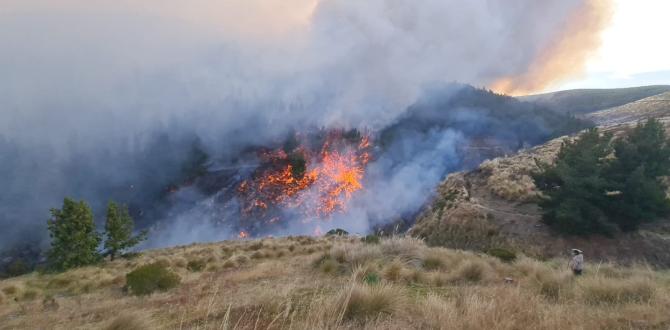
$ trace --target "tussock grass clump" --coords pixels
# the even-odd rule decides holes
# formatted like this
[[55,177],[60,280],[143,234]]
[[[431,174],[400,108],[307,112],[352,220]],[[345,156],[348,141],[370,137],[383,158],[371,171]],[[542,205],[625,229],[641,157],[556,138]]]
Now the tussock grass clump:
[[379,244],[381,240],[379,236],[375,235],[367,235],[361,239],[362,242],[368,244]]
[[239,265],[244,265],[248,263],[249,263],[250,259],[249,257],[243,254],[241,254],[231,258],[233,261]]
[[173,260],[172,266],[178,268],[186,268],[188,263],[188,261],[184,258],[182,257],[180,257]]
[[431,329],[442,329],[451,324],[457,319],[457,310],[453,304],[434,294],[429,294],[423,302],[421,303],[417,312],[423,314],[421,318],[424,327]]
[[149,264],[136,269],[126,275],[126,280],[128,291],[135,295],[145,295],[150,294],[156,291],[165,291],[175,287],[180,283],[181,279],[179,276],[168,269],[158,264]]
[[104,329],[107,330],[149,330],[153,328],[147,318],[136,314],[125,314],[117,317]]
[[423,268],[427,270],[436,270],[443,269],[446,265],[444,258],[436,253],[432,253],[427,255],[423,258],[422,264]]
[[561,298],[566,297],[572,292],[573,282],[573,276],[567,272],[558,272],[555,270],[548,268],[538,268],[531,276],[531,278],[538,294],[553,301],[557,301]]
[[647,303],[651,301],[654,296],[656,289],[654,285],[648,278],[638,277],[627,279],[618,279],[599,277],[583,278],[579,284],[581,291],[583,300],[590,304],[616,304],[639,303]]
[[[204,270],[207,265],[206,261],[201,259],[193,259],[195,260],[190,260],[187,264],[186,268],[190,271],[193,272],[199,272],[203,270]],[[167,267],[163,266],[161,266],[165,268]]]
[[492,277],[492,273],[493,271],[490,265],[481,260],[475,259],[471,260],[467,260],[460,265],[453,274],[451,278],[452,282],[458,282],[477,283],[482,282]]
[[389,315],[397,313],[401,311],[405,303],[406,298],[404,292],[395,287],[387,285],[378,285],[374,286],[355,284],[350,291],[340,298],[340,306],[343,306],[343,319],[350,320],[364,321],[378,318],[384,315]]
[[5,295],[1,292],[0,293],[0,305],[4,304],[4,303],[6,299]]
[[402,276],[404,266],[405,266],[403,263],[398,260],[393,260],[393,261],[386,265],[382,273],[383,277],[387,280],[392,282],[396,282],[400,280]]
[[61,289],[66,288],[72,284],[75,280],[71,278],[67,277],[57,277],[52,279],[47,283],[46,288],[51,290],[56,289]]
[[261,241],[257,242],[256,242],[248,246],[248,250],[255,251],[257,251],[263,248],[264,246],[263,242],[259,242]]
[[33,300],[37,298],[39,294],[36,290],[30,289],[28,289],[24,291],[21,296],[21,300],[28,301],[29,301]]
[[227,259],[222,265],[223,268],[226,269],[230,268],[234,268],[238,267],[238,265],[236,261],[232,258]]
[[5,294],[8,295],[15,295],[18,293],[19,289],[14,285],[9,285],[4,287],[3,287],[1,291]]
[[382,253],[387,256],[398,257],[408,260],[420,260],[420,251],[426,248],[426,246],[423,241],[417,238],[409,237],[391,237],[393,238],[384,239],[380,245]]
[[517,257],[515,252],[507,249],[499,248],[492,248],[487,251],[487,254],[497,258],[504,262],[511,262],[515,261]]
[[162,257],[155,259],[154,263],[159,265],[162,267],[167,268],[171,266],[171,263],[169,259],[165,257]]

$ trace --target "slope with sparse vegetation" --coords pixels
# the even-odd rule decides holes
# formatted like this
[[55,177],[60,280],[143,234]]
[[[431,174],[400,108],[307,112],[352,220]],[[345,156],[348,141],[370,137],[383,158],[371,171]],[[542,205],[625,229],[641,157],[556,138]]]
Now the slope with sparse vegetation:
[[[235,241],[148,251],[132,259],[119,259],[105,264],[74,269],[61,274],[30,274],[0,282],[0,329],[32,328],[37,329],[293,329],[482,329],[590,329],[667,328],[670,324],[670,274],[652,270],[644,265],[622,267],[611,264],[588,264],[585,277],[575,278],[569,273],[564,259],[539,261],[520,254],[511,259],[442,248],[427,247],[423,241],[405,236],[365,241],[360,238],[333,235],[324,238],[296,237],[250,241]],[[128,286],[128,280],[147,265],[173,273],[181,279],[175,285],[147,294],[136,295]],[[188,270],[188,263],[197,259],[205,265],[202,271]]]

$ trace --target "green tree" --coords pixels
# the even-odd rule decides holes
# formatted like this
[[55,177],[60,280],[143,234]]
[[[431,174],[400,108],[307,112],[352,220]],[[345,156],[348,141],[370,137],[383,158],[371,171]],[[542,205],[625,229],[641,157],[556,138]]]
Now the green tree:
[[564,141],[553,165],[539,164],[540,171],[534,174],[535,183],[545,196],[539,204],[543,210],[543,221],[563,233],[583,235],[595,233],[609,233],[612,229],[602,208],[608,203],[608,182],[605,176],[604,170],[611,151],[610,143],[611,135],[601,133],[596,127],[587,131],[574,141]]
[[653,221],[670,213],[670,202],[667,197],[666,192],[668,187],[660,180],[661,177],[670,175],[670,146],[663,125],[655,119],[651,119],[644,123],[640,123],[629,133],[614,142],[614,148],[615,158],[608,169],[608,176],[612,185],[610,190],[615,191],[607,208],[608,213],[612,221],[616,222],[622,230],[628,231],[637,229],[641,223]]
[[100,235],[96,232],[91,209],[84,201],[77,202],[69,198],[65,198],[62,209],[51,209],[52,218],[48,222],[48,228],[50,232],[51,242],[51,248],[48,252],[47,257],[50,268],[57,271],[63,271],[72,268],[92,264],[100,260],[100,256],[97,250],[101,240]]
[[132,236],[134,226],[134,222],[132,218],[129,214],[127,206],[123,205],[119,205],[112,201],[109,201],[105,226],[105,238],[104,247],[111,260],[114,260],[117,255],[125,250],[134,246],[146,239],[147,231],[142,231],[138,236]]

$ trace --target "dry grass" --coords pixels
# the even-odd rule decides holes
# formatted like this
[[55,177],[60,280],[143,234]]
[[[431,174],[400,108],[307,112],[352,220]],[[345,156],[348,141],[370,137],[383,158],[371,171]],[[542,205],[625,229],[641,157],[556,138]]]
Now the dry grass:
[[[181,247],[146,252],[131,261],[119,260],[96,267],[87,267],[60,274],[42,275],[33,273],[0,282],[0,328],[14,329],[18,328],[183,329],[462,329],[592,329],[669,328],[670,321],[670,274],[651,270],[644,266],[623,267],[607,264],[588,268],[584,276],[576,278],[559,267],[564,261],[542,262],[522,256],[512,263],[504,263],[492,257],[448,249],[427,247],[421,240],[401,237],[384,239],[378,244],[364,244],[358,239],[342,237],[320,239],[294,237],[259,241],[243,241]],[[182,284],[168,291],[135,298],[124,291],[125,274],[138,266],[166,260],[170,269],[182,277]],[[186,268],[187,260],[206,260],[208,271],[192,272]],[[513,283],[505,283],[505,277],[513,278]],[[257,252],[264,257],[252,257]],[[316,251],[307,255],[308,248]]]
[[115,318],[104,330],[148,330],[152,328],[151,323],[147,318],[137,313],[127,314],[121,315]]

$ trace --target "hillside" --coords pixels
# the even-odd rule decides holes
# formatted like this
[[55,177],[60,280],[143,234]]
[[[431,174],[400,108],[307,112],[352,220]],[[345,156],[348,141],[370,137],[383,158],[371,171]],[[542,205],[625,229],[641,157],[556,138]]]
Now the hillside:
[[670,91],[670,86],[666,85],[661,85],[657,86],[647,86],[627,88],[609,89],[584,89],[570,90],[519,97],[523,101],[533,102],[540,105],[545,106],[562,113],[583,114],[619,106],[645,98]]
[[[644,267],[625,268],[607,264],[587,263],[586,275],[576,278],[569,274],[563,258],[542,262],[522,256],[510,263],[476,253],[426,247],[422,241],[410,238],[389,238],[377,243],[363,243],[358,237],[287,237],[289,238],[225,242],[148,251],[137,257],[69,271],[62,274],[30,274],[0,282],[0,329],[376,329],[598,329],[667,328],[670,324],[670,274],[657,272]],[[131,295],[124,290],[126,273],[142,265],[156,262],[181,276],[181,284],[167,291],[139,297]]]
[[[480,250],[501,246],[523,251],[540,258],[550,258],[563,255],[571,248],[579,247],[594,261],[613,261],[627,263],[646,262],[663,267],[670,267],[670,223],[662,222],[645,226],[637,232],[618,234],[611,238],[596,236],[585,238],[558,236],[542,223],[540,208],[535,204],[537,192],[530,174],[537,169],[536,160],[547,163],[552,162],[564,138],[557,138],[545,144],[508,157],[498,158],[485,162],[473,171],[452,174],[440,185],[437,195],[431,206],[418,217],[417,223],[412,230],[412,234],[426,239],[429,244]],[[604,130],[616,134],[645,118],[659,118],[670,130],[670,107],[668,103],[670,92],[617,107],[587,115]]]

